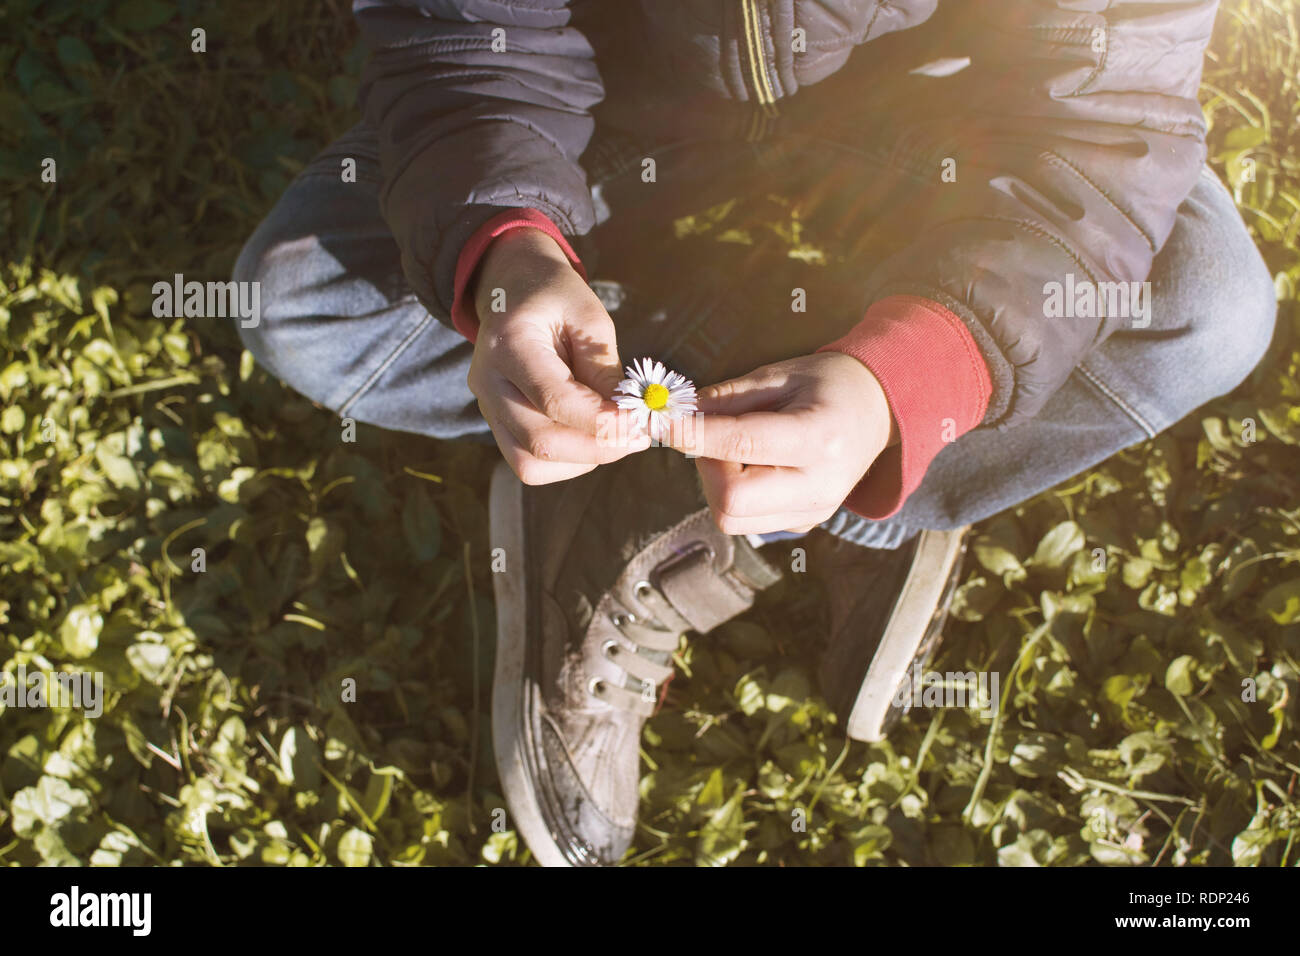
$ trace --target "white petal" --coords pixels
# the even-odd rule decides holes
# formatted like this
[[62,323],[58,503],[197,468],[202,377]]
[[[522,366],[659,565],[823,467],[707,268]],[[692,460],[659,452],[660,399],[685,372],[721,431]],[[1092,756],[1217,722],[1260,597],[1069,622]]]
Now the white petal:
[[676,414],[680,415],[686,413],[694,413],[697,407],[694,401],[688,401],[678,400],[676,401],[670,401],[667,407],[672,409]]
[[660,412],[651,412],[650,417],[648,431],[652,439],[659,442],[665,433],[664,420]]

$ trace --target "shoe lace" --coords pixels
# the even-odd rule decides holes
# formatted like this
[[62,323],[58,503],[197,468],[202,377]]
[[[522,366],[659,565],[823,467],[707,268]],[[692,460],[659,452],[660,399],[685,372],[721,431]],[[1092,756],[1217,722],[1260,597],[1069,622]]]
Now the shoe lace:
[[610,613],[610,619],[624,641],[610,639],[603,642],[599,652],[626,676],[623,687],[597,676],[588,681],[588,691],[592,696],[614,707],[648,717],[654,713],[675,672],[670,658],[677,649],[681,634],[690,626],[681,620],[682,627],[674,629],[663,622],[680,618],[664,596],[647,581],[641,580],[633,589],[638,602],[647,610],[641,614],[623,607]]

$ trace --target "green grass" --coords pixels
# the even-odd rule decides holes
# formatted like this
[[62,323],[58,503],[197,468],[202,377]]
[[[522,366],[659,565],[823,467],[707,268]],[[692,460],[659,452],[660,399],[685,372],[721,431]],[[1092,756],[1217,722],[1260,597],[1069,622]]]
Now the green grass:
[[[6,236],[0,325],[0,658],[6,667],[104,671],[109,699],[98,721],[66,709],[0,712],[0,861],[7,863],[515,864],[531,859],[501,818],[488,724],[493,623],[484,498],[492,451],[360,429],[355,444],[340,443],[338,421],[255,368],[226,323],[153,319],[148,286],[162,277],[225,278],[242,241],[306,159],[351,123],[360,52],[344,1],[12,0],[0,14],[0,64],[16,81],[0,93],[0,222]],[[649,726],[637,862],[664,863],[1296,864],[1300,626],[1300,194],[1300,4],[1235,0],[1221,12],[1203,93],[1215,166],[1230,183],[1275,275],[1282,305],[1275,349],[1245,384],[1158,438],[980,527],[939,670],[999,669],[1008,699],[996,720],[955,709],[918,712],[880,746],[847,745],[815,691],[816,650],[825,615],[816,588],[788,581],[745,618],[688,647],[667,705]],[[39,181],[43,157],[57,157],[58,184]],[[189,52],[193,26],[207,29],[207,54]],[[356,680],[356,702],[341,700],[345,679]],[[205,549],[206,572],[192,571],[195,548]]]

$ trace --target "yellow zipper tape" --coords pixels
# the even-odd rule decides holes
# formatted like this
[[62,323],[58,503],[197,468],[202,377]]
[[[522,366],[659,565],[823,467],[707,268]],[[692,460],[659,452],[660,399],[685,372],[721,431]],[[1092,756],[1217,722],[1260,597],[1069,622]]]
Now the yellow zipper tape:
[[741,0],[742,12],[751,71],[757,100],[771,116],[776,114],[775,102],[776,98],[766,71],[761,32],[761,21],[756,6],[756,0]]

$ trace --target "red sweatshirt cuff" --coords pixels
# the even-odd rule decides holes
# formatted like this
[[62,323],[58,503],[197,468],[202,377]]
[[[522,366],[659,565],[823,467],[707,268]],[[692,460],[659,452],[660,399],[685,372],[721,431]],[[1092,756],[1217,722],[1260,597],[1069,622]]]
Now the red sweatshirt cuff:
[[885,450],[844,502],[851,511],[875,521],[895,515],[920,483],[937,452],[982,421],[992,391],[986,362],[961,319],[939,304],[917,296],[894,295],[872,304],[862,321],[844,336],[818,350],[843,352],[860,360],[879,380],[898,428],[900,443]]
[[458,257],[454,280],[454,296],[451,311],[452,325],[473,344],[476,338],[479,322],[472,297],[468,293],[468,287],[480,261],[494,239],[515,228],[527,227],[538,228],[552,237],[560,246],[585,282],[587,276],[581,261],[559,229],[546,215],[532,208],[523,207],[504,211],[488,220],[474,232],[462,248]]

